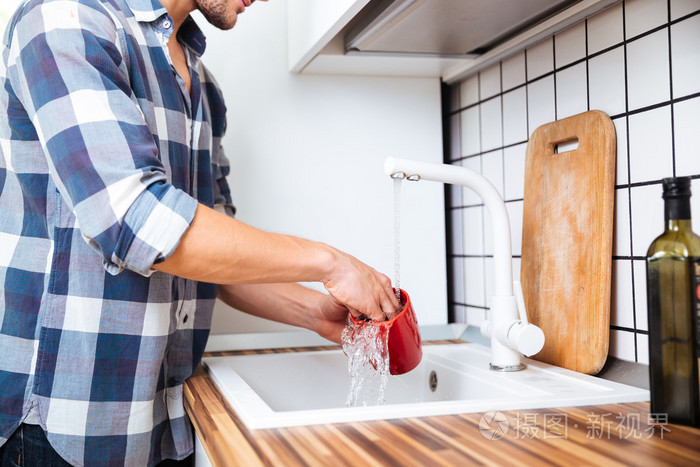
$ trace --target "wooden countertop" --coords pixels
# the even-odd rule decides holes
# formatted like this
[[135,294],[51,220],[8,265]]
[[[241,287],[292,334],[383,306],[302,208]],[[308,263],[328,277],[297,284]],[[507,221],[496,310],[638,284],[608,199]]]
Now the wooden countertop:
[[[246,428],[205,371],[200,366],[185,385],[185,406],[209,458],[215,466],[371,466],[393,465],[448,466],[482,464],[532,465],[541,464],[564,465],[700,465],[700,429],[670,424],[649,425],[649,403],[634,403],[554,409],[496,412],[494,420],[492,413],[481,413],[270,429],[250,430]],[[237,355],[337,349],[332,346],[326,347],[280,349],[259,351],[213,352],[206,356]]]

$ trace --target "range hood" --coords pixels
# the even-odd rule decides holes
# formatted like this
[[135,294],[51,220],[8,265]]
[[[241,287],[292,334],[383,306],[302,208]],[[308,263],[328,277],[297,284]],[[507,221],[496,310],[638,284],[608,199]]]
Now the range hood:
[[579,2],[581,0],[372,0],[361,11],[345,38],[345,49],[347,54],[398,54],[447,57],[478,57],[524,31]]

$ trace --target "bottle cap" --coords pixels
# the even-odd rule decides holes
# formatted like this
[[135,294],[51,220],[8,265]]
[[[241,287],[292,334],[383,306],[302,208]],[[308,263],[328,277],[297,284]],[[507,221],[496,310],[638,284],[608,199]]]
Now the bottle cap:
[[663,199],[671,198],[686,197],[691,197],[691,181],[690,177],[672,177],[662,179],[663,191]]

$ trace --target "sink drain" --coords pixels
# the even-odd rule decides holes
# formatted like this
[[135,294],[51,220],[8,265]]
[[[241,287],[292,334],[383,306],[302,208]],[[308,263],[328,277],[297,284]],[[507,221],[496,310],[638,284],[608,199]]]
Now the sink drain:
[[430,372],[429,379],[429,386],[431,391],[434,392],[437,390],[438,380],[436,372],[434,370]]

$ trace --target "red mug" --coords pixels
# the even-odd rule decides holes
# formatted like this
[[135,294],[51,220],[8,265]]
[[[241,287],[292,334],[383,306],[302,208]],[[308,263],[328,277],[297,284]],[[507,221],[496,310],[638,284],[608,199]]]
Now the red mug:
[[[391,375],[398,375],[406,373],[414,369],[420,362],[422,358],[422,345],[417,320],[408,294],[401,288],[401,301],[403,305],[402,309],[389,320],[385,321],[371,321],[362,325],[380,326],[382,332],[388,332],[389,369]],[[356,317],[350,316],[353,326],[357,325]]]

